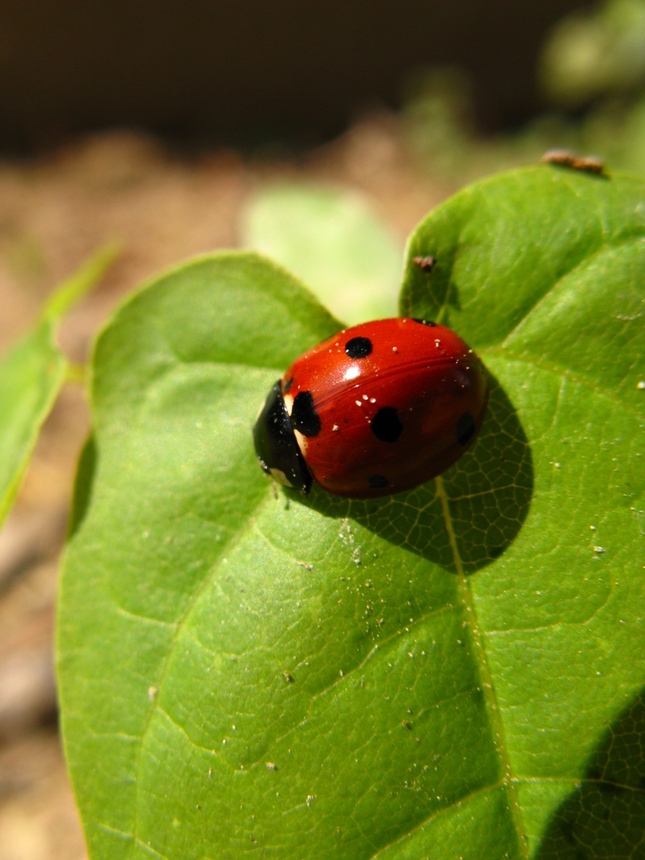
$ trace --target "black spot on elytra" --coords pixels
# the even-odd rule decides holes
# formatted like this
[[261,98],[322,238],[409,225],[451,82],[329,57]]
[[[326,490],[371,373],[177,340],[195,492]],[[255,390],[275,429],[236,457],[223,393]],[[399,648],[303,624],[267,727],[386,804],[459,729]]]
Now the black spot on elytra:
[[403,426],[397,415],[397,410],[392,407],[382,407],[376,414],[370,423],[370,428],[376,438],[383,442],[392,443],[397,442],[403,430]]
[[320,418],[315,410],[313,397],[310,391],[300,391],[293,402],[293,407],[290,417],[293,428],[297,430],[307,437],[314,437],[320,432],[321,426]]
[[376,474],[368,477],[368,483],[370,488],[377,489],[386,488],[389,484],[389,479],[385,476],[381,474]]
[[372,343],[369,338],[357,336],[350,339],[345,345],[345,351],[348,357],[355,359],[364,358],[371,354],[373,348]]
[[283,384],[282,389],[283,393],[288,393],[290,390],[294,382],[294,379],[295,378],[291,377]]
[[417,318],[413,318],[413,321],[426,326],[433,327],[437,325],[434,321]]
[[475,420],[471,413],[466,412],[458,419],[456,431],[457,441],[462,445],[466,445],[473,437],[475,430]]

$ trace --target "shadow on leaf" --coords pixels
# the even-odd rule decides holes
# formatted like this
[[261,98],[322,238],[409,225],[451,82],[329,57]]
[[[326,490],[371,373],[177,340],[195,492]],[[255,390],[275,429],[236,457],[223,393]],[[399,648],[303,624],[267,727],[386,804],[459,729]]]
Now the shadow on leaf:
[[315,489],[307,499],[296,497],[300,503],[310,505],[326,516],[349,517],[393,543],[420,555],[452,572],[473,573],[502,555],[522,528],[530,507],[534,482],[531,449],[515,409],[497,380],[492,375],[489,410],[475,447],[442,476],[414,490],[385,499],[348,502]]
[[623,712],[605,734],[580,785],[556,811],[535,855],[536,860],[594,860],[599,857],[620,860],[645,856],[645,690]]
[[90,505],[98,454],[94,436],[90,436],[85,443],[80,453],[74,485],[72,508],[69,522],[67,539],[70,540],[76,532],[83,521]]

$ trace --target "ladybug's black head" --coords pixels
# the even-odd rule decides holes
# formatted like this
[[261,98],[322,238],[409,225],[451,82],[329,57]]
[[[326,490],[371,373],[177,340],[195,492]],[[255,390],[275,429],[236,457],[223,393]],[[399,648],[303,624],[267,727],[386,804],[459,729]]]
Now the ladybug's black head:
[[305,495],[309,492],[312,482],[312,478],[299,448],[283,398],[280,379],[271,388],[264,406],[258,416],[253,432],[256,451],[261,467],[277,481],[285,486],[298,489]]

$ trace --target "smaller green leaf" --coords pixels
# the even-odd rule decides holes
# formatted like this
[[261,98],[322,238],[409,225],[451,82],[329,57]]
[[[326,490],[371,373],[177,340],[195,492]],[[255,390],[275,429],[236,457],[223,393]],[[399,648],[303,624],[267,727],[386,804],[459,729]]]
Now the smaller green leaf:
[[403,249],[358,194],[344,191],[285,183],[267,189],[255,196],[247,208],[242,229],[242,243],[276,260],[302,279],[336,316],[351,324],[374,318],[397,315],[394,297],[401,275]]
[[67,361],[55,342],[58,324],[63,314],[93,286],[116,256],[116,247],[110,244],[99,251],[53,294],[45,308],[42,317],[33,329],[16,343],[0,362],[0,524],[4,521],[17,493],[40,429],[47,416],[66,377]]
[[72,306],[82,299],[97,283],[119,254],[120,250],[119,243],[111,242],[105,245],[96,252],[54,292],[49,299],[45,309],[45,315],[59,321],[65,313],[70,310]]

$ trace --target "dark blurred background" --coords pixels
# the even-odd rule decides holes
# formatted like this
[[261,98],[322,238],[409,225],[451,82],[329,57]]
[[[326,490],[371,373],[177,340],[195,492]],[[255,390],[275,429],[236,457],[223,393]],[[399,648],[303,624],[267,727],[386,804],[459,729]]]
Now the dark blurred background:
[[24,153],[57,145],[74,135],[115,126],[144,129],[177,141],[252,146],[274,139],[310,143],[336,136],[362,112],[377,107],[401,108],[420,71],[430,67],[458,67],[468,75],[477,125],[484,131],[496,131],[523,123],[541,107],[536,75],[537,56],[551,26],[569,11],[591,7],[587,0],[401,0],[327,0],[318,3],[299,0],[185,0],[181,3],[170,0],[4,0],[0,5],[0,146],[5,152]]

